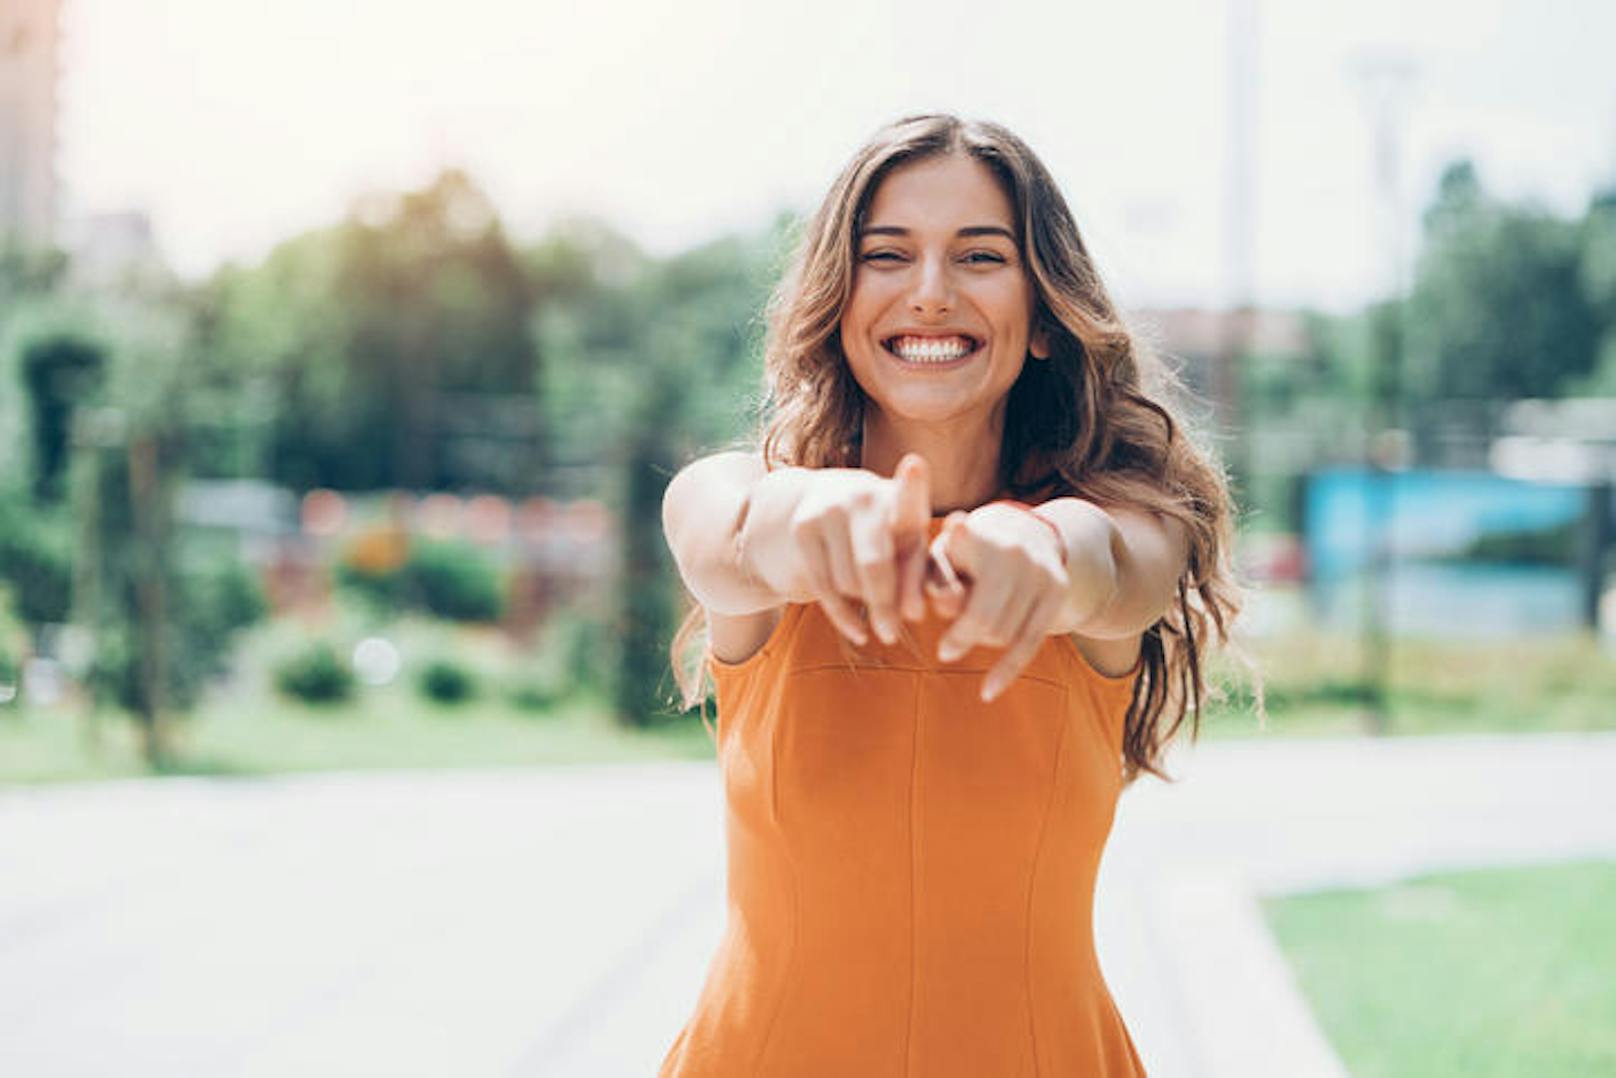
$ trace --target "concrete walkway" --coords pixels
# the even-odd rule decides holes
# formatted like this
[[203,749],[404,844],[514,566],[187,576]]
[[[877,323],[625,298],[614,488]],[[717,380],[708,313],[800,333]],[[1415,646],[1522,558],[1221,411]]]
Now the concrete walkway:
[[[650,1075],[692,1006],[722,926],[722,815],[717,772],[712,764],[661,764],[469,773],[159,781],[0,791],[0,1075],[91,1075]],[[1385,741],[1327,740],[1208,744],[1176,753],[1172,787],[1147,778],[1125,793],[1097,892],[1095,929],[1112,991],[1153,1076],[1341,1074],[1257,914],[1257,895],[1390,880],[1429,869],[1616,855],[1616,734]]]

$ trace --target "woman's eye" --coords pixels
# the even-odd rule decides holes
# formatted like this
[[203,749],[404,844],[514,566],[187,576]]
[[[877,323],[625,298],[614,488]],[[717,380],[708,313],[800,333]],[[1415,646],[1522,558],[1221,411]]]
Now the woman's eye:
[[972,252],[966,256],[966,261],[979,263],[1002,263],[1006,260],[997,253],[988,251]]
[[863,261],[879,261],[877,260],[892,261],[901,260],[901,256],[895,252],[889,251],[878,251],[867,253],[863,257]]

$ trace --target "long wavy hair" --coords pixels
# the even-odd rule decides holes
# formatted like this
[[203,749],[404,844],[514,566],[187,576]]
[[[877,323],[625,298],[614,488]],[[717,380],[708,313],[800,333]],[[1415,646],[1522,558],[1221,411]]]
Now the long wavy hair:
[[[1147,509],[1177,518],[1189,532],[1189,555],[1172,607],[1144,633],[1140,669],[1124,725],[1124,778],[1129,784],[1143,771],[1171,781],[1162,769],[1162,754],[1190,714],[1192,741],[1197,737],[1206,689],[1204,659],[1211,644],[1231,646],[1230,630],[1243,602],[1230,560],[1234,511],[1226,477],[1212,455],[1191,439],[1173,411],[1190,397],[1178,378],[1144,342],[1129,331],[1109,298],[1062,193],[1043,164],[1024,142],[1001,125],[940,114],[905,117],[879,130],[849,161],[804,229],[790,262],[768,304],[764,355],[766,401],[758,438],[767,467],[859,467],[864,399],[843,354],[838,329],[853,283],[856,237],[878,185],[893,169],[943,154],[965,154],[987,166],[1011,200],[1018,227],[1018,246],[1036,296],[1033,326],[1046,331],[1052,353],[1047,361],[1028,361],[1009,392],[999,461],[1001,486],[1023,501],[1075,495],[1099,504]],[[689,661],[705,621],[698,605],[691,610],[672,642],[673,668],[687,709],[706,699],[706,645]],[[1264,713],[1260,675],[1256,687],[1257,713]]]

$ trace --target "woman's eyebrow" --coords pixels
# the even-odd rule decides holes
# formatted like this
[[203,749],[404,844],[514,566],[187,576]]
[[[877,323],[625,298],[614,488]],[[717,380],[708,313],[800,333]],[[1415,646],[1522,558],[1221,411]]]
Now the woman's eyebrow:
[[[959,237],[968,237],[992,235],[1001,236],[1014,242],[1014,236],[1008,229],[994,225],[978,225],[959,228],[955,235]],[[871,235],[884,235],[907,236],[911,233],[910,229],[898,226],[871,226],[860,231],[859,238]]]

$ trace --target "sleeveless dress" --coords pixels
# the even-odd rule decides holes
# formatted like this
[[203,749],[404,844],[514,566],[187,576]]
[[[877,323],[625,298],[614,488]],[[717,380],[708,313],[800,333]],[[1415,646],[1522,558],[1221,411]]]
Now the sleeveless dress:
[[1050,636],[1014,683],[990,704],[980,700],[982,679],[1003,651],[979,647],[947,665],[936,660],[936,645],[949,623],[930,614],[890,647],[872,635],[864,648],[844,640],[817,605],[791,604],[760,651],[736,665],[708,657],[716,685],[718,754],[726,801],[727,923],[694,1011],[662,1061],[659,1078],[750,1078],[756,1076],[979,1078],[1112,1078],[1146,1073],[1096,962],[1091,917],[1096,874],[1122,786],[1122,725],[1139,669],[1111,678],[1092,669],[1069,636]]

